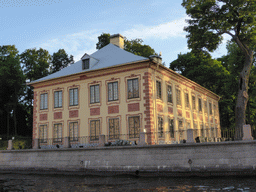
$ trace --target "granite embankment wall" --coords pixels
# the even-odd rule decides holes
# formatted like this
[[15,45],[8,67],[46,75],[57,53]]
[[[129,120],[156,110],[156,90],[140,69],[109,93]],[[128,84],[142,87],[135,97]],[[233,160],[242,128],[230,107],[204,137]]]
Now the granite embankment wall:
[[22,150],[0,151],[0,172],[31,173],[43,173],[87,175],[99,175],[132,174],[142,176],[154,176],[158,175],[179,176],[188,176],[195,175],[199,176],[242,175],[256,175],[256,141],[241,141],[239,142],[201,143],[189,144],[158,145],[152,146],[135,146],[104,147],[83,149],[58,149],[46,150],[40,149]]

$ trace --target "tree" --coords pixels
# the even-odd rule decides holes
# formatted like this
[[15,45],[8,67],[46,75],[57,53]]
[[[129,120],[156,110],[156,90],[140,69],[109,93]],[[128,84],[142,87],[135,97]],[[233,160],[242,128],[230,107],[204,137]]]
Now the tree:
[[52,59],[50,69],[50,73],[54,73],[60,70],[65,67],[66,67],[70,64],[73,64],[74,62],[73,57],[72,55],[68,56],[68,55],[64,49],[59,49],[58,52],[54,53],[53,52]]
[[110,43],[110,34],[108,33],[103,33],[99,36],[98,37],[98,43],[96,45],[96,49],[98,49],[98,50],[102,48]]
[[256,2],[249,0],[183,0],[182,6],[186,8],[186,13],[192,18],[188,20],[189,26],[184,28],[189,34],[187,35],[189,48],[191,48],[193,52],[202,51],[214,51],[222,41],[222,35],[227,34],[231,36],[233,41],[235,42],[242,51],[245,57],[242,70],[239,75],[238,93],[235,112],[236,128],[235,138],[238,140],[242,139],[243,134],[242,129],[245,123],[245,113],[248,100],[248,85],[250,73],[253,61],[253,50],[256,44],[256,22],[255,18],[256,12]]
[[48,51],[41,48],[38,50],[34,49],[29,49],[25,50],[20,56],[22,64],[23,62],[24,68],[24,73],[26,74],[26,78],[30,81],[31,81],[47,76],[49,73],[49,65],[51,60],[51,56]]
[[[49,74],[49,65],[51,61],[51,56],[48,51],[41,48],[38,50],[34,49],[28,49],[23,52],[20,56],[21,61],[23,64],[23,69],[26,79],[28,82],[33,81],[46,76]],[[33,120],[33,102],[32,104],[33,98],[33,91],[32,87],[26,87],[26,92],[24,100],[24,104],[23,111],[25,108],[28,126],[28,127],[32,128]]]
[[[0,61],[0,88],[1,86],[0,93],[0,107],[1,115],[7,114],[6,115],[6,126],[2,125],[3,126],[7,128],[7,136],[9,136],[10,130],[10,115],[14,116],[13,117],[14,130],[14,134],[17,135],[17,129],[16,112],[17,106],[24,89],[25,78],[23,74],[22,70],[20,66],[20,62],[18,52],[14,45],[9,45],[5,46],[0,46],[0,52],[1,56]],[[5,112],[2,110],[4,108]]]
[[[137,55],[145,57],[149,57],[150,55],[154,55],[156,54],[154,49],[153,49],[148,45],[142,45],[143,41],[144,40],[140,39],[129,40],[125,38],[124,41],[124,50],[125,50],[134,54]],[[97,50],[102,48],[110,43],[110,34],[106,33],[102,33],[98,38],[99,41],[98,42],[96,45]]]
[[229,75],[229,73],[226,69],[226,68],[222,66],[221,62],[216,60],[217,59],[212,59],[210,55],[206,53],[196,54],[189,52],[190,53],[183,54],[179,54],[177,59],[170,63],[170,69],[171,69],[192,80],[196,82],[206,88],[216,93],[221,93],[221,89],[223,86],[224,81],[226,80]]

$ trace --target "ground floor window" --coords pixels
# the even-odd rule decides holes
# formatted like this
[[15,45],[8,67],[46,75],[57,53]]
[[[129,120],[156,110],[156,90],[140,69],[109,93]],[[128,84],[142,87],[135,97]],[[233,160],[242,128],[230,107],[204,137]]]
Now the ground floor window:
[[174,138],[174,120],[170,118],[169,119],[169,127],[170,137],[173,138]]
[[113,119],[109,119],[109,139],[119,139],[119,118],[115,118]]
[[69,133],[70,141],[78,141],[78,122],[70,122],[69,125]]
[[158,117],[158,137],[161,138],[164,136],[163,129],[163,118],[162,117]]
[[61,142],[62,140],[62,124],[54,124],[54,142]]
[[100,120],[91,120],[90,123],[90,140],[99,140],[100,128]]
[[201,136],[202,137],[204,138],[205,136],[203,125],[204,124],[200,124]]
[[43,143],[47,142],[47,125],[40,125],[39,128],[39,139],[41,143]]
[[129,138],[139,138],[140,128],[140,117],[138,116],[132,116],[134,117],[130,117],[128,118],[129,130]]

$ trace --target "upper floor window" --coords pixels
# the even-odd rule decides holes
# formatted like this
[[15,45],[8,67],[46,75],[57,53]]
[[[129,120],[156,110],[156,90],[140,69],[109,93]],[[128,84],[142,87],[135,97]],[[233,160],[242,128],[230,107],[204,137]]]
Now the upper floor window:
[[173,103],[172,96],[172,88],[169,84],[167,87],[167,98],[169,103]]
[[207,108],[207,101],[204,101],[204,111],[206,114],[208,109]]
[[198,98],[198,104],[199,112],[202,112],[202,99],[200,98]]
[[108,83],[108,101],[113,101],[118,100],[118,82],[110,82],[112,83]]
[[62,107],[62,91],[55,91],[54,94],[54,106],[55,108],[59,108]]
[[129,138],[139,138],[140,128],[140,117],[138,116],[132,116],[134,117],[130,117],[128,118],[129,130]]
[[194,94],[192,97],[192,109],[195,110],[196,108],[196,100]]
[[131,79],[127,80],[128,88],[128,99],[137,98],[139,98],[139,87],[138,78],[134,79]]
[[82,60],[82,69],[89,69],[89,58],[87,59]]
[[156,81],[157,97],[157,99],[161,99],[162,98],[161,93],[162,95],[161,86],[161,82],[160,81]]
[[90,88],[90,103],[99,103],[100,102],[100,98],[99,85],[91,85]]
[[181,93],[180,89],[176,88],[176,99],[177,105],[181,105]]
[[188,93],[185,93],[185,104],[188,109],[189,107],[189,97]]
[[217,108],[215,104],[213,105],[214,111],[214,115],[217,115]]
[[74,106],[78,105],[78,88],[73,88],[75,89],[69,89],[69,104],[70,106]]
[[45,94],[41,94],[40,97],[40,109],[48,109],[48,93],[43,93]]
[[209,103],[209,112],[211,116],[212,114],[212,105],[213,104]]

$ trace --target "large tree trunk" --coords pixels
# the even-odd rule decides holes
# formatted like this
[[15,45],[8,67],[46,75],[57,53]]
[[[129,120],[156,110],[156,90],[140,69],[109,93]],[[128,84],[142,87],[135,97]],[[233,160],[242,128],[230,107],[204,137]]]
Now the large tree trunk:
[[236,124],[235,133],[235,140],[241,140],[243,136],[243,126],[246,122],[246,108],[248,100],[248,85],[250,72],[253,60],[253,54],[252,50],[248,49],[247,50],[245,53],[245,61],[243,69],[239,77],[239,84],[237,100],[235,114],[235,120]]

